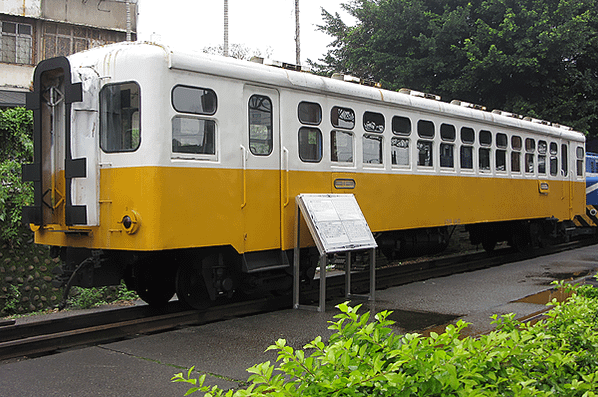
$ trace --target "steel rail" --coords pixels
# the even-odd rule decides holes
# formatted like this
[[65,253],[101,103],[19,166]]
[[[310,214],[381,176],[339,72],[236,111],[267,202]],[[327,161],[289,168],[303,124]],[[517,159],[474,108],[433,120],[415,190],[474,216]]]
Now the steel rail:
[[[88,314],[76,315],[49,320],[35,321],[23,324],[0,326],[0,361],[17,357],[41,355],[58,350],[84,345],[104,343],[135,335],[169,330],[182,326],[205,324],[222,320],[292,307],[291,295],[283,298],[250,300],[211,307],[205,310],[188,310],[181,303],[173,302],[162,308],[153,308],[146,305],[114,309]],[[597,239],[588,239],[520,253],[515,253],[507,249],[497,251],[491,254],[481,252],[465,255],[456,255],[434,258],[421,262],[414,262],[377,269],[377,290],[418,281],[520,261],[598,243]],[[338,298],[344,295],[344,271],[340,275],[330,277],[328,284],[328,296]],[[354,272],[352,287],[352,291],[366,291],[369,287],[368,271]],[[302,292],[304,299],[318,300],[318,290]]]

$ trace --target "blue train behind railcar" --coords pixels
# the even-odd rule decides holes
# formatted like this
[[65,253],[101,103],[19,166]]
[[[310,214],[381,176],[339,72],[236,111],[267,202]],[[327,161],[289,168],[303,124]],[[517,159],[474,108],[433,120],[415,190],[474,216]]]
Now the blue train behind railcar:
[[592,153],[588,152],[586,155],[586,205],[598,206],[598,153]]

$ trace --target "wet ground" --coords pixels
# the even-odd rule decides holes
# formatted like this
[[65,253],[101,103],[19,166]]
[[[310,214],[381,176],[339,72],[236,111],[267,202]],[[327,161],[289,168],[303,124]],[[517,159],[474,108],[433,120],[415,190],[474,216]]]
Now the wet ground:
[[[257,363],[277,358],[273,351],[263,352],[267,347],[279,338],[285,338],[291,347],[300,348],[320,334],[325,340],[332,332],[326,328],[337,313],[333,306],[341,301],[328,302],[326,313],[290,309],[238,319],[124,340],[92,347],[75,349],[33,359],[12,360],[0,364],[0,396],[162,396],[182,396],[188,388],[183,384],[173,384],[169,381],[173,374],[186,371],[193,365],[198,372],[208,373],[208,383],[227,388],[241,385],[249,376],[245,369]],[[518,318],[529,316],[543,309],[546,301],[551,300],[550,283],[555,280],[573,280],[595,273],[598,268],[598,252],[596,245],[554,255],[472,272],[443,277],[376,291],[376,302],[365,302],[363,307],[372,311],[391,310],[397,332],[409,332],[431,330],[441,331],[448,324],[462,319],[472,324],[467,328],[470,335],[492,330],[491,319],[492,314],[517,313]]]

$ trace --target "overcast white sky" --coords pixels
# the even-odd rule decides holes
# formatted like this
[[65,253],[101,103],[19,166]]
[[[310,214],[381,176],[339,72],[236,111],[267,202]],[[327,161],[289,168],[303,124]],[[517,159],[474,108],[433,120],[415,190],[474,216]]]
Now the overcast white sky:
[[[138,40],[149,40],[154,33],[160,36],[161,42],[176,47],[184,47],[200,51],[207,46],[216,46],[223,43],[224,31],[224,0],[138,0]],[[295,0],[229,0],[229,45],[242,44],[253,50],[258,49],[264,54],[270,49],[272,59],[291,63],[295,63],[295,18],[294,14]],[[339,12],[347,24],[353,20],[341,9],[340,4],[349,0],[300,0],[300,35],[302,64],[309,58],[315,61],[324,55],[332,38],[316,30],[316,25],[322,24],[321,7],[332,13]]]

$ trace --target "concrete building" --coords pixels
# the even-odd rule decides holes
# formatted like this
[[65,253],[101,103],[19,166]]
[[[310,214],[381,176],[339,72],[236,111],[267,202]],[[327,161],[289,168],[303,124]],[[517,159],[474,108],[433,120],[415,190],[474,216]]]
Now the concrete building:
[[59,56],[64,56],[93,47],[126,40],[128,35],[132,41],[136,39],[137,11],[137,0],[0,0],[0,108],[25,105],[25,94],[29,89],[35,64],[44,59]]

